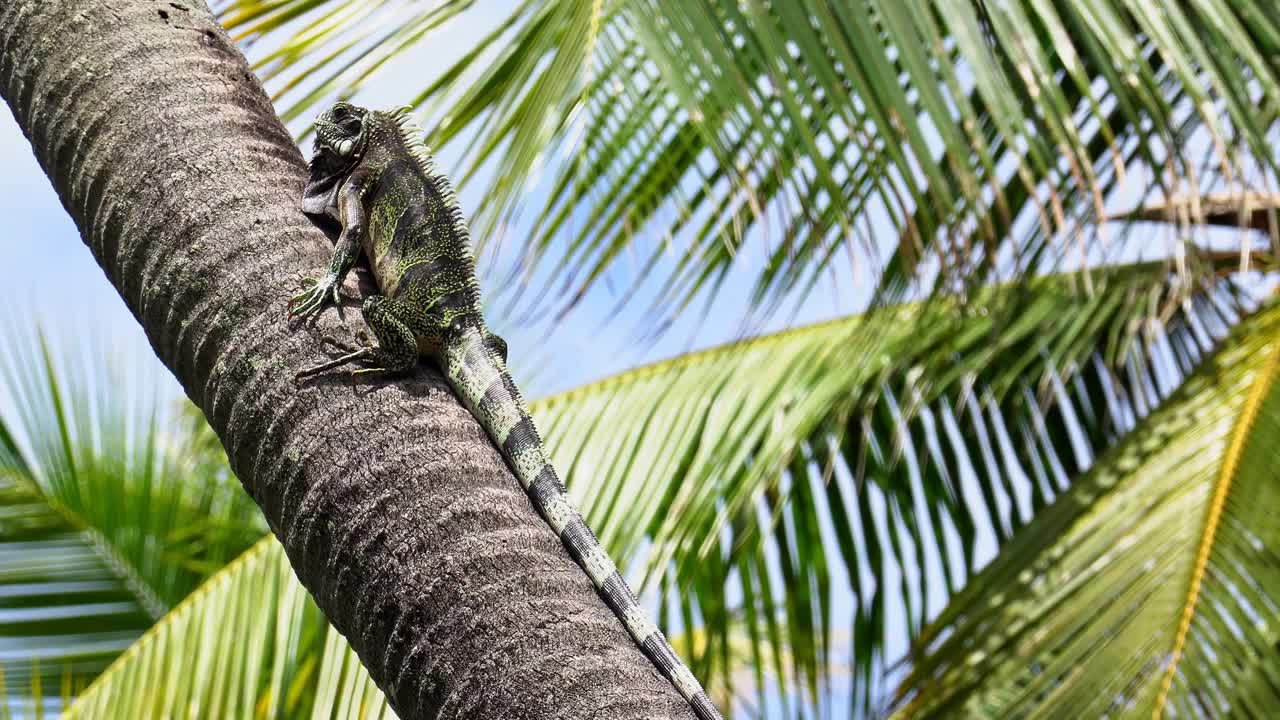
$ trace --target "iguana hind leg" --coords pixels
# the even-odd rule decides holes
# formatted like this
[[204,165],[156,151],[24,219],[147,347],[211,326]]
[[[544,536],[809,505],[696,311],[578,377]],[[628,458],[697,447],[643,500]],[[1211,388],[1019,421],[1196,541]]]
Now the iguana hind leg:
[[295,376],[295,380],[300,380],[352,362],[370,363],[370,367],[350,371],[353,376],[399,372],[411,369],[418,359],[418,344],[411,327],[414,322],[413,309],[401,302],[384,296],[375,295],[367,298],[362,305],[362,316],[377,340],[376,345],[360,349],[330,361],[302,370]]

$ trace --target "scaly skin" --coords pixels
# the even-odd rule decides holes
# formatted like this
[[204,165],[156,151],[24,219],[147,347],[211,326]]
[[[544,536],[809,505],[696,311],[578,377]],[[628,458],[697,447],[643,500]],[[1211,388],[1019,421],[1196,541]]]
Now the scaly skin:
[[405,371],[423,356],[439,363],[452,387],[498,447],[532,500],[648,657],[688,700],[699,720],[723,720],[700,685],[649,618],[566,494],[506,366],[506,343],[488,330],[483,319],[468,230],[450,183],[437,169],[401,111],[381,112],[339,103],[316,120],[317,138],[303,204],[304,212],[340,230],[328,272],[290,300],[290,315],[306,316],[338,300],[338,287],[363,251],[382,294],[368,297],[362,305],[363,316],[378,342],[298,373],[298,380],[354,362],[368,364],[351,375]]

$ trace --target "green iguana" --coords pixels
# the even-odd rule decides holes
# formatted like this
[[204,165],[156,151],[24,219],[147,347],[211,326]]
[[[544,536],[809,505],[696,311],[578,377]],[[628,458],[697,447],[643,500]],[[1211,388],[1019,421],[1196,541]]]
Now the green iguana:
[[687,699],[699,720],[722,720],[702,687],[649,618],[569,498],[548,457],[524,403],[506,368],[506,344],[487,329],[482,312],[468,228],[450,183],[437,168],[404,111],[374,111],[339,102],[316,120],[316,138],[302,210],[339,234],[328,272],[320,279],[308,279],[309,287],[289,302],[291,317],[320,312],[329,301],[336,302],[342,281],[363,250],[381,293],[364,299],[362,314],[378,343],[297,373],[298,380],[356,361],[369,364],[351,375],[409,370],[424,356],[438,363],[454,390],[499,448],[533,502],[648,657]]

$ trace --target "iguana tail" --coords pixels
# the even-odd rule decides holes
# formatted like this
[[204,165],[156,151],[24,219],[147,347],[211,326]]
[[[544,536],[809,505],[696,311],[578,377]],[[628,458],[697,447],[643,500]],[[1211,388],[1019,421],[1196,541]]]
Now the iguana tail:
[[644,652],[690,704],[699,720],[723,720],[698,681],[675,653],[669,642],[650,620],[621,575],[568,497],[564,487],[546,455],[541,440],[503,361],[486,341],[483,329],[466,329],[445,348],[445,367],[448,379],[462,400],[497,445],[536,506],[575,559],[586,571],[606,602]]

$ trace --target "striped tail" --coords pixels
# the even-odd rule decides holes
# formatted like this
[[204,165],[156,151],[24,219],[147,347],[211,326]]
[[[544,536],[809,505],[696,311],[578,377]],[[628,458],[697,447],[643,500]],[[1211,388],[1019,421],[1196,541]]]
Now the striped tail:
[[573,557],[586,571],[606,602],[644,652],[690,704],[699,720],[723,720],[698,681],[650,619],[567,495],[564,487],[546,456],[540,438],[502,359],[492,352],[481,329],[468,329],[446,349],[445,365],[449,382],[500,449],[537,508],[561,539]]

